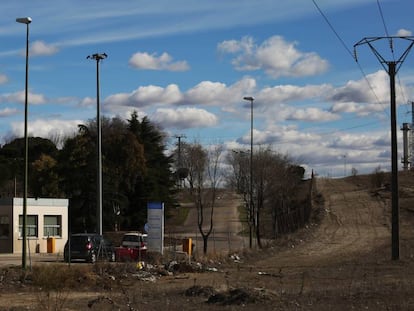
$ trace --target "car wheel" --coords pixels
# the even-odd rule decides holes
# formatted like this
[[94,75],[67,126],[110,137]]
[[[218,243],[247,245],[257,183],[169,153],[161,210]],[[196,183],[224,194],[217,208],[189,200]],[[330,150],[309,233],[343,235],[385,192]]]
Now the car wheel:
[[90,262],[92,263],[96,263],[97,257],[96,259],[96,254],[94,253],[92,253],[90,257]]
[[110,256],[110,260],[111,262],[115,262],[116,260],[116,256],[115,252],[111,252]]

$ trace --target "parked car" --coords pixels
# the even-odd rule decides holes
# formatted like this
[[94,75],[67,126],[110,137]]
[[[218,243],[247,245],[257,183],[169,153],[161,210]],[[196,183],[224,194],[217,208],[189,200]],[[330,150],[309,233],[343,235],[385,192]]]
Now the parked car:
[[93,233],[80,233],[78,234],[72,234],[69,239],[65,245],[64,250],[64,258],[65,262],[76,260],[82,260],[93,263],[99,260],[104,260],[115,261],[116,257],[115,249],[110,241],[106,239],[101,235]]
[[125,233],[122,239],[121,247],[125,247],[134,248],[139,248],[143,250],[147,250],[147,234],[145,234],[137,232],[131,232],[129,233]]
[[147,249],[147,234],[143,234],[138,232],[132,232],[128,233],[125,233],[122,240],[121,247],[116,247],[116,260],[121,261],[139,261],[145,258],[146,253]]

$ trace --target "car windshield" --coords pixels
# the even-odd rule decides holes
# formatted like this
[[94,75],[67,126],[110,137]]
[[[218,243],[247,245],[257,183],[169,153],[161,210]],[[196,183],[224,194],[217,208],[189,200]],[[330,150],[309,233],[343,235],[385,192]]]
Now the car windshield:
[[87,243],[88,241],[88,237],[86,236],[73,236],[69,239],[71,239],[71,244],[76,244]]
[[142,236],[138,235],[124,235],[123,240],[125,242],[140,242],[142,240]]

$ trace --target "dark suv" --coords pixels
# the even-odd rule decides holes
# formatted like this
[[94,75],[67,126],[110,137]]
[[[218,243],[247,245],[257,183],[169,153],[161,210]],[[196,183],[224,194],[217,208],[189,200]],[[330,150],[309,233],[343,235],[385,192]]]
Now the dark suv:
[[115,261],[116,256],[115,253],[115,249],[110,241],[105,239],[102,235],[91,233],[81,233],[77,234],[72,234],[69,239],[65,245],[64,250],[64,259],[66,263],[73,260],[82,260],[93,263],[100,259],[105,259],[111,261]]

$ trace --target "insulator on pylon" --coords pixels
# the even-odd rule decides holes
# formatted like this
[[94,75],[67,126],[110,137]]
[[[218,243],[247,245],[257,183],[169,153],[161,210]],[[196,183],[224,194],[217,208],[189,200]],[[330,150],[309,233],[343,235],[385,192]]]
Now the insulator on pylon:
[[393,47],[393,41],[391,37],[389,40],[389,43],[392,54],[394,52]]

